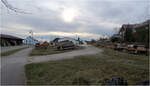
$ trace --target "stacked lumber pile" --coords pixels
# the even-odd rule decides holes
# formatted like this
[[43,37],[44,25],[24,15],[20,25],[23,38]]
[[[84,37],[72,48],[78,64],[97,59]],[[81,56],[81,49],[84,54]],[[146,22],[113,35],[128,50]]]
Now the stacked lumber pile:
[[146,48],[145,45],[140,45],[132,44],[128,44],[124,45],[120,44],[119,46],[119,44],[117,45],[116,46],[115,50],[121,51],[133,54],[148,54],[149,53],[149,49]]
[[94,46],[98,47],[102,47],[112,49],[123,52],[134,54],[144,54],[148,55],[150,51],[150,49],[145,47],[145,45],[133,44],[118,43],[111,43],[101,42],[97,42],[93,44]]
[[148,52],[144,45],[133,45],[133,47],[128,47],[124,49],[130,53],[139,54],[146,54]]

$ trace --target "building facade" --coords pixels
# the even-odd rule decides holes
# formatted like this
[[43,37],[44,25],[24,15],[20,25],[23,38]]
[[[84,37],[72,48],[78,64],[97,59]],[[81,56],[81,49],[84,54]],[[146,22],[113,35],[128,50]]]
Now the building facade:
[[27,45],[36,45],[34,44],[39,43],[39,41],[30,36],[28,36],[28,38],[27,36],[25,40],[24,38],[24,44]]
[[0,40],[0,46],[13,46],[22,45],[23,43],[23,41],[24,39],[10,35],[4,34],[0,34],[0,38],[1,42]]
[[130,28],[130,30],[133,34],[137,32],[139,30],[149,29],[150,21],[150,20],[147,20],[147,21],[137,24],[123,24],[121,28],[120,29],[118,34],[120,35],[123,40],[125,40],[126,34],[126,33]]

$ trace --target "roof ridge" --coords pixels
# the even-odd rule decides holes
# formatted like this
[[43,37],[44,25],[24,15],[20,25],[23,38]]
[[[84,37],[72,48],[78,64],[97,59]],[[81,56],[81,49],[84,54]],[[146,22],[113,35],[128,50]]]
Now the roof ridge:
[[0,34],[0,37],[7,38],[18,39],[22,39],[23,41],[23,39],[18,37],[6,34]]

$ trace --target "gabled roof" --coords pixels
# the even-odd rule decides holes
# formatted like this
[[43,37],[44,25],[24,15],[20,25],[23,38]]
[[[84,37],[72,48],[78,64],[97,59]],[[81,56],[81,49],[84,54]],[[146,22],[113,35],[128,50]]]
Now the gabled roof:
[[52,41],[55,42],[59,42],[57,41],[65,39],[78,41],[79,40],[77,40],[73,38],[68,37],[64,37],[62,38],[56,38]]
[[4,38],[11,39],[24,40],[21,38],[17,37],[5,34],[0,34],[0,38]]
[[30,36],[27,38],[31,38],[33,40],[38,42],[38,40],[34,39],[34,38]]
[[61,40],[65,39],[78,41],[79,40],[77,40],[73,38],[67,37],[62,38],[58,39]]
[[52,41],[55,42],[59,42],[57,41],[61,38],[56,38]]

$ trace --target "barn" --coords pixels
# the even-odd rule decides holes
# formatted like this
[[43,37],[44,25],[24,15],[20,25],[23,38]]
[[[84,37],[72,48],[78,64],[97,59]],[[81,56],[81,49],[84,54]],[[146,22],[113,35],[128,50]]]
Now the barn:
[[23,41],[24,39],[10,35],[4,34],[0,34],[0,38],[1,42],[0,40],[0,46],[14,46],[23,44]]

